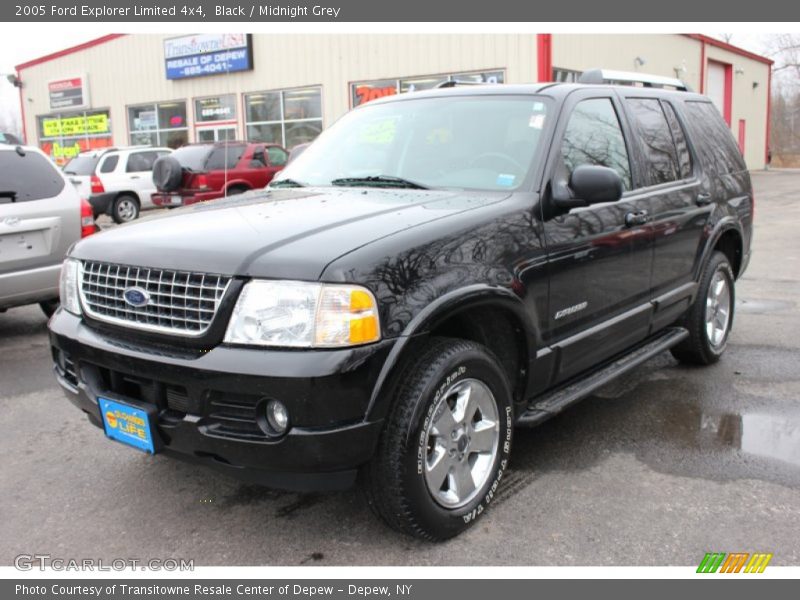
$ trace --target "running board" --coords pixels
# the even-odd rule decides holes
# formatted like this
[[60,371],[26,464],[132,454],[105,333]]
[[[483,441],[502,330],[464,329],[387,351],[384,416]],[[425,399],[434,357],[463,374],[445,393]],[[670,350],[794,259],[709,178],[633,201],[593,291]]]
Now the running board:
[[674,327],[667,329],[626,355],[578,380],[533,399],[526,410],[517,421],[517,425],[528,427],[534,426],[550,418],[622,374],[626,373],[658,354],[674,346],[690,335],[684,327]]

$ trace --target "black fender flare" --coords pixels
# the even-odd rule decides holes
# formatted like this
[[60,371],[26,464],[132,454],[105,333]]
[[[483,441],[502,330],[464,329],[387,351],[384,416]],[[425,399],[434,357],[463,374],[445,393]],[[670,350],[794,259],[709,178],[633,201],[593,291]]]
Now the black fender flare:
[[398,336],[383,365],[374,385],[365,414],[365,420],[369,421],[376,418],[376,412],[383,413],[379,404],[381,394],[388,386],[395,369],[400,365],[405,351],[412,340],[427,333],[448,318],[461,311],[485,305],[506,309],[519,319],[526,332],[527,353],[529,361],[535,356],[538,339],[537,329],[533,323],[521,299],[511,289],[484,284],[475,284],[460,288],[444,294],[418,312],[408,323],[402,333]]
[[742,252],[744,255],[744,244],[745,236],[740,222],[732,216],[726,216],[721,219],[715,224],[714,228],[707,238],[701,255],[696,265],[693,275],[695,281],[699,281],[704,268],[707,263],[714,248],[724,233],[733,230],[738,234],[742,248]]

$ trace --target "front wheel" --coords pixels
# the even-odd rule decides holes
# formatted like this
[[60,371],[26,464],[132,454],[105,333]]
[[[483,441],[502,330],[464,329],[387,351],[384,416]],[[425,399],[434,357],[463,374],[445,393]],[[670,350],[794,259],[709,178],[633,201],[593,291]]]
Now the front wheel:
[[442,540],[455,536],[473,524],[491,503],[507,465],[511,448],[513,415],[510,389],[505,373],[492,353],[482,345],[469,341],[434,337],[420,352],[404,373],[378,446],[376,457],[365,469],[367,498],[372,509],[393,528],[416,537],[432,540]]
[[672,349],[673,356],[685,364],[708,365],[717,362],[726,348],[733,321],[735,296],[734,275],[728,259],[722,252],[715,251],[711,256],[702,275],[696,298],[685,318],[683,325],[688,329],[690,336]]

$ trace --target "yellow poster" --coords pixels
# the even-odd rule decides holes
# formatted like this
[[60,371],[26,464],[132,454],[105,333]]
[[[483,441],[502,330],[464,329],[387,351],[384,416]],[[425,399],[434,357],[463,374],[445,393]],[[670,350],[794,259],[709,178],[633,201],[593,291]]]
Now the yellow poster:
[[46,118],[42,120],[42,129],[44,137],[65,137],[96,134],[106,134],[110,132],[109,118],[107,113],[100,113],[85,116],[81,116],[58,118]]

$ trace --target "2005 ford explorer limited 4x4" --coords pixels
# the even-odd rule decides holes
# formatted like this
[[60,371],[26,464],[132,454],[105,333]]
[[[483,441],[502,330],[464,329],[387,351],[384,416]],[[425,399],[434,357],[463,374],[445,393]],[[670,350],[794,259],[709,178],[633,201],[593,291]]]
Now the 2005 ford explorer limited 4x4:
[[510,457],[513,427],[536,425],[625,371],[668,348],[679,360],[700,365],[716,362],[725,349],[733,318],[735,281],[748,263],[754,204],[748,172],[728,127],[706,97],[686,92],[604,85],[544,84],[460,87],[415,93],[372,102],[349,113],[327,130],[265,190],[172,212],[169,216],[120,227],[77,243],[62,269],[61,308],[50,323],[55,372],[69,399],[111,438],[149,452],[166,452],[266,485],[296,490],[335,489],[351,485],[360,471],[371,507],[394,528],[427,539],[447,539],[470,525],[492,504]]

